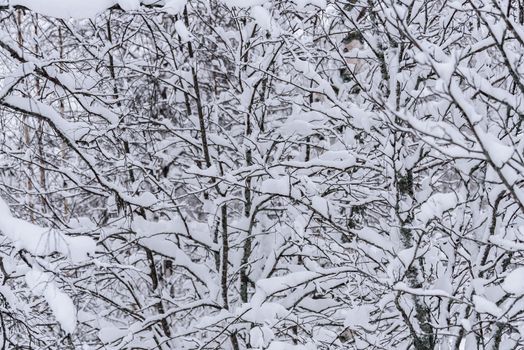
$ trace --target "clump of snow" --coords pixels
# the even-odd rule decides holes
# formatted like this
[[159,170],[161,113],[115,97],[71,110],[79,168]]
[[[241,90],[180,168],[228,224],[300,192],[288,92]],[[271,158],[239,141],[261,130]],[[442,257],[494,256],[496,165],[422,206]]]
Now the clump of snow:
[[273,179],[267,179],[263,181],[260,187],[260,191],[267,193],[277,194],[286,196],[290,194],[290,180],[289,176],[283,176]]
[[301,136],[306,136],[314,133],[314,126],[310,123],[306,121],[302,120],[296,120],[290,119],[281,126],[278,131],[281,135],[286,136],[294,135]]
[[296,59],[294,63],[294,66],[296,70],[300,72],[305,74],[308,77],[315,77],[318,75],[313,65],[308,62],[308,61],[300,59]]
[[[165,221],[153,222],[137,218],[133,222],[132,227],[137,233],[141,245],[148,248],[157,253],[170,257],[175,265],[183,267],[192,272],[192,274],[207,286],[212,295],[216,295],[218,291],[208,268],[205,264],[194,263],[189,256],[174,242],[170,236],[169,232],[172,232],[184,226],[174,221]],[[205,236],[201,235],[196,237],[191,237],[196,240],[200,238],[203,240]],[[185,232],[189,235],[189,232]]]
[[317,7],[321,9],[325,9],[327,5],[327,4],[326,0],[295,0],[296,5],[298,9],[306,9],[306,7],[313,7],[311,8]]
[[323,216],[325,217],[329,217],[329,203],[325,198],[318,196],[314,196],[311,200],[311,204],[313,208]]
[[306,162],[292,161],[288,161],[283,163],[283,164],[294,167],[326,167],[343,170],[353,166],[356,164],[356,158],[351,152],[347,151],[327,151],[321,155],[317,158],[312,159]]
[[272,24],[272,19],[271,15],[264,7],[260,6],[254,6],[253,8],[252,6],[250,13],[253,18],[260,27],[264,30],[271,30]]
[[297,345],[285,342],[279,341],[273,341],[267,349],[268,350],[313,350],[317,348],[314,345],[310,344],[303,345],[301,344],[297,344]]
[[193,240],[212,249],[218,249],[218,246],[213,241],[209,231],[209,227],[205,224],[194,222],[190,222],[186,225],[181,218],[178,217],[170,220],[164,220],[150,221],[137,216],[133,220],[131,226],[132,230],[136,232],[139,237],[149,238],[164,239],[169,238],[169,234],[176,233],[189,237]]
[[427,224],[431,219],[436,218],[440,218],[444,212],[455,207],[458,201],[456,194],[452,193],[438,193],[433,195],[425,202],[421,205],[420,210],[416,217],[420,221],[424,224]]
[[496,317],[501,317],[503,313],[501,309],[494,303],[493,302],[488,300],[483,297],[474,294],[473,299],[473,303],[475,307],[475,310],[479,313],[487,313],[492,315]]
[[256,303],[251,304],[251,309],[246,312],[243,317],[244,319],[254,323],[258,323],[261,324],[265,322],[275,321],[277,319],[285,317],[289,312],[285,307],[277,303],[267,302],[260,305]]
[[[67,245],[61,247],[56,251],[59,251],[70,258],[72,262],[78,263],[90,259],[88,258],[93,256],[96,249],[96,244],[94,240],[90,238],[85,236],[71,237],[67,237],[62,235],[64,238],[63,242]],[[64,253],[67,252],[67,254]]]
[[180,37],[182,42],[186,43],[187,42],[191,41],[191,40],[193,37],[183,22],[184,21],[179,20],[177,21],[176,21],[174,26],[177,33]]
[[267,347],[270,342],[275,338],[274,334],[270,328],[266,326],[262,326],[256,327],[250,330],[250,343],[252,347],[263,348]]
[[325,116],[320,113],[314,112],[309,112],[300,110],[289,116],[287,119],[278,130],[278,133],[285,137],[294,135],[301,136],[306,136],[311,134],[315,132],[316,128],[321,128],[325,125],[326,121]]
[[[13,6],[23,6],[43,15],[58,18],[66,19],[70,18],[79,19],[92,18],[112,7],[118,5],[125,11],[129,11],[138,10],[142,2],[149,3],[152,1],[128,0],[66,0],[11,0],[10,4]],[[169,3],[177,1],[170,0]]]
[[81,19],[82,18],[90,18],[94,17],[100,13],[117,4],[117,0],[70,0],[66,1],[60,0],[11,0],[11,5],[13,6],[20,5],[28,8],[43,15],[64,19],[71,18]]
[[163,8],[168,13],[172,15],[176,15],[182,12],[187,4],[187,0],[167,0]]
[[352,232],[360,239],[364,241],[388,251],[392,251],[394,246],[392,242],[388,239],[379,233],[372,229],[368,227],[364,227],[359,230],[353,230]]
[[0,232],[11,240],[18,249],[24,249],[34,255],[41,256],[50,255],[51,253],[58,252],[67,257],[74,262],[80,262],[88,259],[89,255],[94,254],[96,244],[93,239],[83,236],[75,237],[67,236],[53,229],[45,228],[36,225],[17,218],[13,217],[6,203],[0,198],[0,216],[3,220],[0,220]]
[[267,2],[269,0],[222,0],[222,1],[226,6],[231,7],[236,7],[245,8],[252,7],[257,5],[261,5]]
[[[265,279],[262,279],[256,282],[256,292],[253,296],[252,301],[252,306],[262,306],[267,297],[283,291],[288,291],[295,287],[297,287],[314,279],[319,276],[319,273],[308,271],[297,271],[283,276],[273,277]],[[268,306],[268,303],[264,304]],[[275,306],[279,304],[275,304]]]
[[507,275],[502,285],[502,287],[506,292],[519,295],[524,295],[524,267],[521,267],[514,270]]
[[405,267],[409,266],[415,258],[416,249],[415,247],[411,247],[411,248],[404,249],[397,252],[398,259],[400,260]]
[[370,314],[372,310],[372,307],[368,305],[360,305],[346,311],[346,316],[344,322],[344,326],[354,328],[352,327],[358,326],[369,327]]
[[490,159],[496,167],[501,167],[510,160],[515,151],[513,147],[505,145],[494,135],[490,133],[486,133],[478,131],[479,137],[483,146],[489,155]]
[[140,7],[140,1],[138,0],[118,0],[118,5],[125,11],[129,11],[138,10]]
[[150,207],[157,203],[158,199],[150,192],[146,191],[133,199],[133,203],[144,207]]
[[67,333],[73,333],[76,327],[77,322],[76,309],[71,298],[59,289],[52,279],[52,275],[32,268],[25,276],[26,283],[35,295],[42,296],[44,297],[51,309],[56,319],[59,323],[62,329]]
[[472,328],[471,322],[470,321],[466,319],[462,319],[460,322],[461,326],[468,332],[470,332]]
[[104,343],[109,343],[128,334],[128,330],[126,329],[122,329],[112,326],[110,327],[104,327],[99,330],[98,335],[99,339]]

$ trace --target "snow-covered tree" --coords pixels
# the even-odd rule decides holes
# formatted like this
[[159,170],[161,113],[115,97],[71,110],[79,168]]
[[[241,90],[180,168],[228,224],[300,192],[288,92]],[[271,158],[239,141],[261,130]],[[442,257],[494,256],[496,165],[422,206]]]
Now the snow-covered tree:
[[524,343],[521,335],[524,286],[523,178],[522,103],[523,96],[524,8],[518,1],[368,0],[190,0],[14,0],[0,4],[0,124],[0,204],[1,340],[4,348],[37,349],[417,349],[519,349]]

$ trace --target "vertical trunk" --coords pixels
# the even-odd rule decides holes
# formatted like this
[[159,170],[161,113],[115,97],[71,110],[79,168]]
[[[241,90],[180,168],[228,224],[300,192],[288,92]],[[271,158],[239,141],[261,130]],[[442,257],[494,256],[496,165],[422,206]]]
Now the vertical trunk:
[[[38,143],[38,156],[40,161],[39,174],[39,187],[41,192],[40,197],[42,207],[41,209],[45,214],[47,202],[46,201],[47,186],[46,181],[46,173],[44,165],[44,158],[45,158],[43,141],[44,133],[44,121],[39,119],[38,124],[36,131],[36,139]],[[41,93],[40,79],[35,77],[35,93],[38,97]],[[34,14],[34,37],[37,38],[38,36],[38,14]],[[34,49],[35,52],[38,56],[39,50],[38,42],[36,43]]]
[[221,208],[221,217],[222,239],[222,243],[221,266],[221,285],[223,305],[225,309],[229,309],[228,296],[228,278],[229,246],[228,233],[227,204],[224,203]]
[[[26,198],[28,202],[28,206],[30,210],[30,218],[31,222],[35,223],[34,210],[33,212],[34,206],[31,193],[34,189],[32,181],[32,174],[33,170],[31,165],[29,165],[28,170],[29,174],[26,182],[26,186],[28,194]],[[17,43],[21,51],[23,51],[24,40],[22,30],[22,22],[23,10],[17,10],[16,13],[17,37]],[[29,124],[29,119],[25,114],[22,119],[23,123],[23,141],[28,149],[31,141],[31,134]]]
[[[246,233],[247,235],[244,242],[243,250],[243,254],[241,262],[240,279],[240,296],[243,303],[248,303],[249,269],[249,258],[251,254],[252,245],[251,228],[250,224]],[[244,203],[244,220],[250,221],[252,203],[251,192],[251,177],[247,176],[245,183],[244,196],[245,205]],[[252,165],[252,151],[248,142],[247,145],[244,145],[245,149],[246,167]],[[250,113],[246,113],[246,126],[245,137],[247,140],[251,136],[252,128],[250,118]]]
[[[205,124],[205,119],[201,97],[201,93],[200,88],[196,67],[197,61],[191,63],[191,73],[193,81],[193,86],[195,93],[200,132],[203,153],[206,167],[210,168],[211,162],[207,138],[207,132]],[[191,42],[187,42],[189,56],[191,60],[195,60],[193,48]],[[186,7],[184,10],[184,17],[185,25],[189,26],[189,21],[187,9]]]
[[[415,308],[415,318],[422,333],[418,335],[414,328],[410,325],[409,326],[414,346],[416,350],[430,350],[434,349],[435,343],[435,331],[431,324],[431,311],[424,302],[423,297],[413,295],[412,297]],[[411,170],[407,170],[407,175],[401,176],[398,172],[396,175],[396,182],[397,202],[400,203],[402,196],[409,196],[414,203],[415,201],[413,183],[413,175]],[[411,214],[405,219],[401,219],[400,206],[401,205],[397,204],[396,209],[396,215],[400,223],[400,231],[403,248],[406,249],[412,248],[415,242],[414,233],[410,227],[412,222]],[[422,288],[422,280],[420,266],[421,261],[415,261],[406,272],[406,276],[408,284],[411,288]],[[397,303],[397,309],[401,305]]]
[[[229,253],[229,246],[228,223],[228,215],[227,204],[223,203],[221,209],[221,217],[222,239],[221,274],[221,289],[223,305],[224,309],[229,309],[228,290],[228,275]],[[231,343],[234,350],[239,350],[239,345],[236,333],[232,333],[230,336]]]
[[[59,26],[58,35],[59,56],[60,60],[64,58],[64,51],[63,53],[64,46],[62,28]],[[68,201],[66,195],[63,198],[63,215],[66,219],[69,214],[69,206]],[[67,148],[65,144],[66,143],[62,143],[61,148],[61,156],[65,163],[67,152]],[[65,106],[63,100],[60,100],[59,107],[59,112],[62,117],[66,116],[65,115]],[[64,179],[63,187],[66,188],[67,186],[66,180]]]
[[[241,263],[240,280],[240,293],[241,299],[243,303],[248,303],[249,270],[249,258],[251,253],[252,245],[251,229],[251,225],[249,225],[246,238],[244,242],[243,250],[243,254]],[[250,188],[251,184],[251,178],[248,177],[246,180],[246,187],[244,191],[244,198],[245,202],[244,213],[245,220],[250,220],[252,203],[251,200],[251,192]],[[249,162],[251,162],[251,150],[249,150],[246,155]]]

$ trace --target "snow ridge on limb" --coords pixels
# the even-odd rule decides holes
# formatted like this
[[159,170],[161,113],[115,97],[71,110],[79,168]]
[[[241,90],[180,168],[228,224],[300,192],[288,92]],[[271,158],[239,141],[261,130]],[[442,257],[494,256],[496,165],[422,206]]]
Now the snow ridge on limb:
[[[14,217],[4,200],[0,198],[0,233],[7,236],[17,250],[24,250],[36,257],[45,257],[58,252],[69,259],[74,263],[82,263],[94,256],[95,248],[95,242],[91,238],[83,236],[75,237],[67,236],[53,229],[47,229]],[[54,281],[54,277],[51,273],[42,271],[39,267],[34,266],[25,273],[25,281],[34,295],[44,297],[56,319],[65,332],[70,333],[75,332],[77,321],[76,308],[71,298],[59,288]]]
[[88,1],[78,0],[70,0],[66,1],[58,0],[48,0],[44,1],[36,0],[9,0],[7,6],[20,6],[45,16],[63,19],[84,19],[93,18],[105,11],[112,8],[118,8],[124,11],[131,11],[138,10],[142,4],[148,6],[152,5],[159,6],[164,2],[152,0],[92,0]]
[[19,249],[23,249],[35,256],[47,256],[57,252],[71,260],[72,262],[77,263],[87,260],[94,255],[96,244],[92,238],[85,236],[68,236],[55,229],[45,228],[14,217],[4,200],[0,198],[0,230],[2,234],[9,238],[12,243]]

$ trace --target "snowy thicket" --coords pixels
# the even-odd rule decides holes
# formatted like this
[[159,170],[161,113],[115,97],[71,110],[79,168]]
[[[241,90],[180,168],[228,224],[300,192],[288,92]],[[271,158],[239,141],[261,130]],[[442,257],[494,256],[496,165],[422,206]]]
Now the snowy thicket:
[[143,0],[0,0],[0,346],[5,349],[204,349],[302,350],[329,349],[521,349],[524,345],[524,5],[515,0]]

